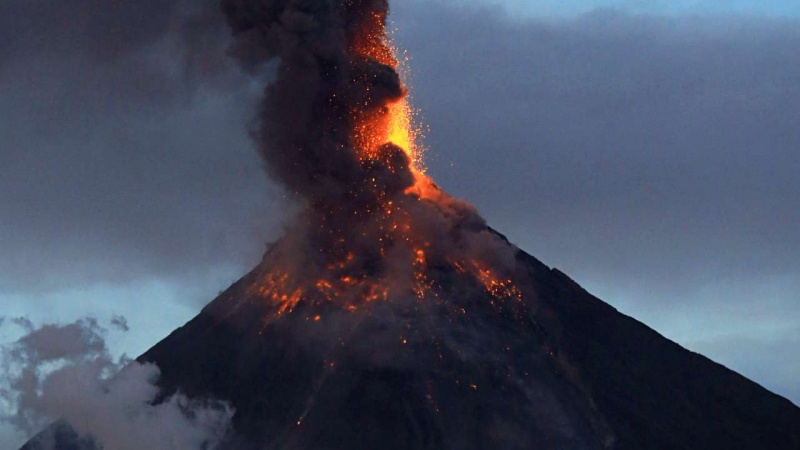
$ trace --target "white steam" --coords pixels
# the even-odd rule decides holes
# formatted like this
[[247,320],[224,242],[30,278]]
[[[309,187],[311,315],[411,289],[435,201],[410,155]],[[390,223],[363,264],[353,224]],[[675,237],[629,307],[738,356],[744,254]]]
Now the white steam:
[[[123,358],[118,361],[112,359],[104,339],[106,331],[95,319],[83,319],[67,325],[45,325],[37,328],[27,319],[13,321],[27,333],[0,353],[0,422],[6,422],[31,437],[57,420],[69,425],[84,441],[100,448],[120,450],[149,449],[212,449],[218,446],[230,430],[231,407],[221,402],[192,400],[179,393],[157,404],[159,368],[151,364],[140,364]],[[122,331],[127,327],[123,317],[115,317],[111,324]],[[44,439],[52,438],[52,433],[42,433]]]

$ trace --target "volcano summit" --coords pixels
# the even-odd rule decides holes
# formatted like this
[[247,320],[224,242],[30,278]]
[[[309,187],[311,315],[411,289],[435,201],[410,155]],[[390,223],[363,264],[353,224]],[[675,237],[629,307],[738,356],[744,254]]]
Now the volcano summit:
[[[303,207],[285,236],[272,245],[256,268],[213,301],[197,317],[138,358],[159,365],[164,398],[178,391],[188,396],[229,401],[234,409],[233,431],[222,447],[232,449],[687,449],[800,449],[800,408],[700,355],[691,353],[592,296],[565,275],[521,251],[488,226],[473,207],[444,193],[425,175],[405,86],[397,70],[398,59],[385,32],[388,4],[385,0],[222,0],[222,9],[235,36],[234,54],[249,71],[274,62],[277,76],[267,87],[253,134],[271,177],[296,196]],[[58,449],[92,446],[63,427],[57,427]],[[24,448],[41,448],[35,439]]]

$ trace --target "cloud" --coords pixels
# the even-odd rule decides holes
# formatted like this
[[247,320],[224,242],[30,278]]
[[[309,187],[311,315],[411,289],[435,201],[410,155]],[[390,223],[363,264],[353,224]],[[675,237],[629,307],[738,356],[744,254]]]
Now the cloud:
[[600,277],[648,280],[667,290],[723,275],[739,276],[755,273],[796,272],[800,242],[794,230],[800,211],[790,206],[800,187],[798,179],[800,134],[792,119],[800,103],[800,58],[795,50],[800,44],[797,22],[733,17],[718,19],[640,17],[602,11],[566,21],[509,21],[493,10],[427,4],[422,15],[418,3],[396,5],[397,38],[412,56],[414,98],[431,128],[428,139],[430,171],[441,185],[476,204],[491,223],[527,249],[574,274],[593,273]]
[[127,319],[123,316],[119,315],[113,315],[111,321],[111,325],[121,331],[126,332],[130,330]]
[[[647,17],[602,11],[557,21],[508,19],[504,12],[484,7],[459,7],[453,2],[395,2],[396,39],[410,53],[414,99],[431,130],[427,137],[429,171],[446,190],[475,204],[490,224],[530,253],[568,273],[594,293],[689,347],[699,331],[712,325],[757,340],[765,326],[750,320],[756,310],[769,321],[800,319],[795,287],[800,272],[797,204],[800,135],[794,119],[800,106],[800,28],[797,20],[742,17]],[[719,343],[702,349],[757,380],[772,380],[766,367],[783,364],[777,355],[758,368],[748,363],[761,355],[724,352],[724,347],[736,348],[738,340],[719,337]],[[789,376],[768,386],[799,401]],[[782,335],[771,342],[772,348],[797,349],[793,340]],[[748,291],[734,288],[743,285],[758,286]],[[798,368],[789,368],[796,380]]]
[[[156,36],[143,37],[151,25],[130,28],[129,43],[106,54],[89,55],[88,42],[113,42],[112,36],[77,24],[76,14],[99,15],[91,20],[103,22],[105,15],[113,15],[113,21],[144,20],[139,12],[128,17],[127,9],[147,7],[142,3],[100,2],[92,6],[53,2],[51,12],[43,2],[9,2],[0,5],[2,18],[16,17],[18,24],[33,22],[32,28],[16,25],[8,32],[41,29],[39,38],[25,44],[22,36],[16,38],[20,51],[7,56],[0,78],[0,187],[4,213],[0,218],[0,247],[5,255],[0,264],[0,293],[36,293],[100,282],[118,283],[156,274],[164,277],[206,272],[220,265],[250,265],[256,262],[281,219],[269,209],[282,207],[276,190],[267,183],[260,162],[247,135],[247,120],[256,94],[248,78],[239,72],[226,54],[227,34],[210,37],[204,48],[201,40],[187,39],[201,48],[189,53],[177,43],[184,35],[172,29],[189,26],[183,16],[175,14],[169,20],[175,24],[151,30]],[[221,70],[211,73],[187,72],[185,65],[208,55],[221,59]],[[73,39],[59,38],[58,31],[47,27],[51,15],[58,16],[52,27],[68,26]],[[224,26],[222,14],[209,16],[211,30]],[[178,8],[165,1],[162,8],[151,7],[148,16]]]
[[[269,186],[246,134],[246,115],[239,109],[248,96],[236,94],[196,101],[191,108],[148,106],[150,118],[134,107],[104,115],[102,111],[90,112],[80,107],[80,101],[93,102],[92,98],[75,98],[60,105],[67,111],[55,112],[45,103],[26,113],[31,103],[15,100],[13,94],[0,100],[0,115],[9,118],[0,124],[2,159],[0,178],[4,212],[0,220],[0,247],[5,255],[1,262],[0,293],[27,292],[78,286],[91,282],[121,282],[147,275],[171,276],[192,271],[206,271],[219,264],[249,266],[259,259],[265,244],[280,225],[281,215],[269,210],[282,208],[276,189]],[[23,95],[38,95],[34,87]]]
[[260,162],[247,135],[247,121],[258,92],[250,78],[241,73],[227,53],[230,35],[216,0],[176,0],[139,2],[11,0],[0,4],[0,71],[0,193],[4,211],[0,220],[0,246],[5,257],[0,262],[0,294],[36,294],[100,283],[124,283],[147,277],[201,276],[220,267],[248,266],[257,261],[281,220],[270,208],[282,208],[277,191],[266,182]]
[[[230,430],[231,408],[222,402],[189,399],[179,393],[155,404],[160,389],[156,385],[159,369],[153,364],[141,364],[127,360],[113,361],[105,345],[106,330],[93,319],[83,319],[67,325],[48,324],[32,329],[25,327],[26,334],[2,352],[2,368],[5,387],[0,388],[0,420],[11,424],[30,437],[57,420],[76,431],[82,442],[95,444],[100,447],[127,450],[150,448],[155,450],[176,448],[195,449],[215,448]],[[53,439],[52,433],[42,433],[37,439]],[[65,425],[56,425],[51,431]]]

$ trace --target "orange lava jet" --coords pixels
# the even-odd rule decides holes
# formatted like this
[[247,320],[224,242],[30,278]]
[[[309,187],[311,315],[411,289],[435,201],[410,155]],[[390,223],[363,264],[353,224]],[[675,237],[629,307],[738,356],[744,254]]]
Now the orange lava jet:
[[[308,124],[298,132],[264,144],[264,153],[287,170],[286,184],[305,188],[304,181],[311,183],[309,208],[286,238],[276,244],[267,258],[274,259],[268,267],[280,267],[282,272],[262,274],[258,295],[275,306],[276,317],[291,313],[305,303],[334,303],[346,311],[362,311],[376,301],[411,299],[419,302],[440,301],[442,272],[472,278],[499,304],[511,299],[522,300],[522,292],[489,261],[482,261],[469,249],[485,247],[483,240],[496,241],[474,208],[443,193],[426,174],[423,162],[422,130],[409,100],[409,89],[403,77],[407,56],[401,59],[386,31],[387,10],[384,3],[343,0],[339,12],[348,16],[347,20],[332,19],[331,24],[346,24],[343,34],[330,34],[330,39],[345,37],[346,52],[332,56],[327,52],[315,53],[317,64],[294,64],[295,58],[286,63],[281,88],[271,91],[276,96],[295,88],[299,96],[307,92],[308,85],[299,83],[304,78],[287,74],[300,72],[312,79],[320,77],[311,87],[323,85],[320,102],[313,103],[309,122],[277,122],[293,130],[297,123]],[[299,33],[308,31],[309,41],[318,38],[309,22],[297,21]],[[288,103],[277,102],[268,106],[285,108]],[[287,54],[294,56],[295,46],[287,46]],[[282,109],[272,118],[283,119]],[[273,152],[273,145],[287,154]],[[302,60],[308,55],[302,52],[296,59]],[[319,51],[315,46],[307,51]]]
[[417,113],[410,104],[408,86],[402,78],[406,71],[404,64],[408,62],[407,56],[400,62],[397,50],[386,32],[385,25],[385,16],[375,13],[368,20],[361,33],[354,38],[351,45],[351,52],[392,68],[401,78],[403,93],[401,97],[393,100],[385,107],[366,115],[357,113],[354,119],[354,137],[361,159],[372,159],[380,157],[379,148],[386,144],[392,144],[402,149],[411,161],[411,169],[415,176],[415,186],[418,190],[431,183],[426,179],[423,161],[422,128],[415,120]]

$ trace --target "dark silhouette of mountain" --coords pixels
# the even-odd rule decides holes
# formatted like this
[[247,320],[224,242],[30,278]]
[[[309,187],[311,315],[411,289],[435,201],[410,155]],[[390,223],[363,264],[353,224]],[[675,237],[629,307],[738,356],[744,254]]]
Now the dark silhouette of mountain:
[[[434,299],[372,302],[354,311],[332,302],[300,302],[291,313],[280,313],[252,289],[270,268],[268,259],[216,298],[196,317],[141,356],[138,361],[156,363],[162,370],[161,384],[165,397],[178,390],[191,397],[207,397],[229,401],[235,409],[234,431],[224,447],[232,449],[660,449],[800,449],[800,407],[707,358],[687,350],[594,297],[560,271],[549,268],[523,251],[517,251],[513,278],[522,296],[498,299],[473,279],[446,265],[431,268],[431,276],[440,287]],[[87,444],[60,428],[57,450],[83,450]],[[34,440],[22,449],[39,449]]]

